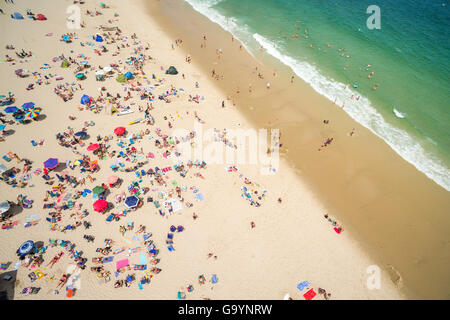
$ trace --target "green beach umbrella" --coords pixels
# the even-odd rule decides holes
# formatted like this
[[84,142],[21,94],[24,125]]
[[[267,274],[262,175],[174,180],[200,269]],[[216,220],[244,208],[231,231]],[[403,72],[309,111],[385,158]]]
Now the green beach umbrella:
[[83,73],[78,73],[77,75],[76,73],[76,78],[80,80],[84,79],[85,78],[85,74]]
[[93,193],[97,194],[101,194],[101,193],[105,192],[105,190],[103,186],[97,186],[92,190],[93,192]]
[[65,60],[61,63],[61,67],[64,68],[70,67],[68,66],[70,65],[69,62],[67,60]]
[[116,79],[117,82],[122,83],[126,82],[127,80],[127,79],[124,74],[119,74],[117,78]]

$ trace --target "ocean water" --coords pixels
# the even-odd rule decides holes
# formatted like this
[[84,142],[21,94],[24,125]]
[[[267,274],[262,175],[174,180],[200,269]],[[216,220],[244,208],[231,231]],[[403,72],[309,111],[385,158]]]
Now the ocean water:
[[[205,0],[185,0],[196,10],[235,35],[254,56],[270,55],[291,68],[294,73],[306,81],[317,91],[341,107],[354,119],[380,137],[401,156],[441,186],[450,192],[450,66],[450,5],[447,0],[434,1],[406,0],[369,0]],[[380,29],[368,29],[366,22],[372,13],[365,13],[370,4],[380,7]]]

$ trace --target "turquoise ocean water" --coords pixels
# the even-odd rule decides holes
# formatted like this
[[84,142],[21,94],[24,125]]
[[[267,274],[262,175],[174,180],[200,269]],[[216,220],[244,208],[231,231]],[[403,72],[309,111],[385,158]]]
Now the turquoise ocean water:
[[[444,188],[450,191],[450,105],[449,101],[450,85],[449,71],[450,51],[450,18],[448,1],[392,0],[240,0],[185,0],[196,10],[235,35],[253,55],[269,54],[288,66],[316,90],[339,106],[345,105],[344,110],[354,119],[380,137],[401,156]],[[365,12],[370,5],[377,5],[380,9],[381,29],[368,30],[366,23],[371,14]]]

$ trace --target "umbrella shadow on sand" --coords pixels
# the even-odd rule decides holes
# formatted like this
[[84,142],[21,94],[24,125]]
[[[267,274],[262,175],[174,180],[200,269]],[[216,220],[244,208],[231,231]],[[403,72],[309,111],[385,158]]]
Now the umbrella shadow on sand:
[[13,129],[8,129],[10,130],[5,130],[4,136],[10,136],[14,134],[15,132],[15,130]]
[[41,121],[46,119],[48,117],[44,114],[40,114],[33,119],[36,121]]
[[17,270],[11,270],[13,271],[9,271],[1,273],[0,274],[0,300],[14,300],[15,290],[15,289],[18,285],[17,274]]

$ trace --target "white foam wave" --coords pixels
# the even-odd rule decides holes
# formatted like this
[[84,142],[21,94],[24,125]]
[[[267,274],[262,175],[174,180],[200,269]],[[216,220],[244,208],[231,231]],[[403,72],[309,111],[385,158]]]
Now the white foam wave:
[[396,117],[400,118],[404,118],[406,117],[406,113],[403,113],[394,108],[393,110],[393,114],[394,113]]
[[[373,107],[368,99],[362,96],[357,100],[351,97],[358,97],[359,93],[349,88],[344,84],[333,80],[321,74],[319,70],[307,62],[298,61],[291,57],[283,54],[275,47],[273,43],[259,34],[255,33],[253,37],[268,53],[289,67],[300,77],[308,83],[318,92],[332,101],[336,101],[339,106],[344,105],[344,110],[355,120],[367,128],[386,142],[394,150],[401,156],[430,178],[450,192],[450,171],[440,160],[431,154],[426,152],[419,142],[414,139],[405,131],[395,127],[386,122],[380,113]],[[403,113],[398,113],[398,116],[404,117]]]
[[254,56],[251,50],[247,47],[246,43],[241,39],[251,36],[251,34],[248,30],[248,27],[245,25],[238,25],[236,19],[232,18],[228,18],[222,15],[216,10],[213,8],[211,8],[224,0],[184,0],[188,3],[197,11],[206,17],[213,22],[220,25],[224,29],[232,34],[237,40],[241,42],[244,48],[253,56]]
[[[405,131],[395,127],[386,122],[380,113],[373,107],[368,99],[345,85],[321,74],[319,70],[309,63],[297,60],[280,52],[271,41],[256,33],[252,36],[268,53],[289,67],[300,77],[312,86],[315,90],[340,106],[345,105],[344,110],[355,120],[384,140],[392,149],[426,175],[448,191],[450,191],[450,170],[435,156],[426,152],[419,142],[414,139]],[[235,38],[239,40],[249,53],[253,55],[252,51],[242,39],[251,39],[252,34],[247,25],[238,25],[236,20],[232,18],[228,19],[212,7],[224,0],[185,0],[196,10],[227,31],[233,34]],[[354,98],[360,96],[359,101]]]

